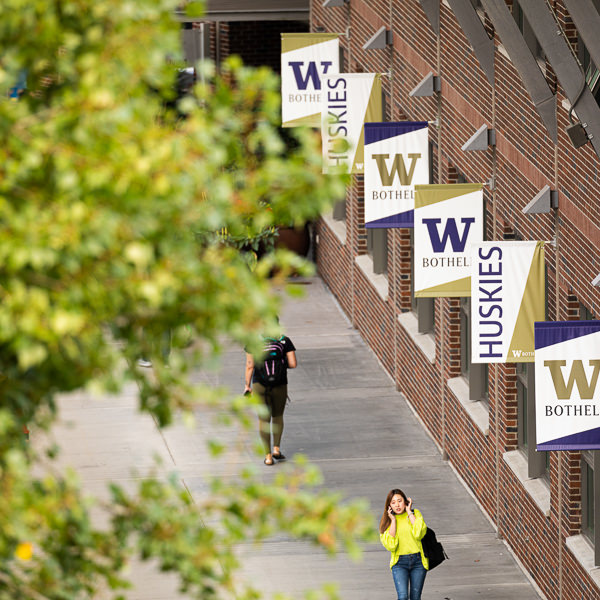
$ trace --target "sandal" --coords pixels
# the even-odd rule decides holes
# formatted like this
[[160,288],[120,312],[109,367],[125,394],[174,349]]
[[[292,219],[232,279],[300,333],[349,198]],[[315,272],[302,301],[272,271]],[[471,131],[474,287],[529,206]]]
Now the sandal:
[[274,465],[274,461],[272,457],[270,460],[270,462],[267,462],[269,458],[265,457],[264,462],[264,464],[268,466],[272,466]]
[[286,458],[281,452],[276,454],[274,453],[273,452],[272,457],[277,460],[284,461],[282,460],[286,460]]

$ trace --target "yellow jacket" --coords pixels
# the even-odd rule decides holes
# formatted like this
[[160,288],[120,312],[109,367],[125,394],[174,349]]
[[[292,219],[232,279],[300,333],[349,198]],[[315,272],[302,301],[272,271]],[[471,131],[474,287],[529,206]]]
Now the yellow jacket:
[[395,565],[401,555],[420,553],[424,567],[428,570],[429,566],[428,559],[424,556],[421,540],[425,535],[427,528],[419,509],[414,509],[415,521],[412,525],[406,512],[395,516],[396,520],[396,534],[393,538],[389,532],[389,527],[384,533],[380,534],[380,539],[383,546],[391,553],[390,562],[390,568]]

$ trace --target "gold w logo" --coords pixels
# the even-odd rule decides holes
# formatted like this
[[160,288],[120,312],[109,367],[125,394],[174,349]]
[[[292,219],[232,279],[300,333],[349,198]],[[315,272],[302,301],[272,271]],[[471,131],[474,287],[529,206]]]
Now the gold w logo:
[[402,154],[396,154],[392,164],[391,171],[388,171],[386,161],[389,157],[389,154],[373,154],[372,158],[376,161],[383,186],[392,186],[396,173],[399,176],[401,185],[410,185],[412,181],[417,161],[421,157],[421,153],[410,153],[407,155],[411,162],[409,172],[407,173],[405,162]]
[[567,365],[565,360],[548,360],[544,362],[544,366],[549,368],[558,400],[569,400],[571,396],[574,384],[576,383],[581,400],[591,400],[593,397],[600,372],[600,360],[589,360],[589,365],[593,367],[591,381],[588,382],[584,369],[582,360],[574,360],[569,375],[568,381],[566,384],[562,371],[562,367]]

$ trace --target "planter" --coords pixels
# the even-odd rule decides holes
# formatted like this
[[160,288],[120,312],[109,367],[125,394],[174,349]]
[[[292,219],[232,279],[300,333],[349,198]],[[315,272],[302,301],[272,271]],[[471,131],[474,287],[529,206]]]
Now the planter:
[[310,246],[310,232],[308,224],[307,224],[302,227],[296,228],[291,228],[279,227],[279,235],[274,245],[278,248],[285,248],[301,256],[306,257],[308,254]]

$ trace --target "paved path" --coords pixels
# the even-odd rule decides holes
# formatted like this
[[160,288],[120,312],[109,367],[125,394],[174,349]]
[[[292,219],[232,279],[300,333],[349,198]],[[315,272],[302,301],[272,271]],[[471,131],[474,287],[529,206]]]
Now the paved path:
[[[297,347],[299,367],[290,373],[291,405],[287,408],[282,448],[288,458],[301,451],[322,469],[326,486],[351,498],[366,498],[372,507],[374,523],[379,519],[388,490],[399,486],[412,497],[452,558],[427,576],[422,600],[534,600],[540,598],[503,543],[496,539],[492,526],[452,471],[370,350],[352,328],[321,281],[316,278],[303,283],[307,298],[288,300],[280,320]],[[269,478],[286,463],[267,469],[254,453],[257,435],[244,435],[216,425],[199,410],[195,431],[178,424],[160,433],[150,417],[136,414],[134,390],[130,389],[117,398],[91,399],[79,393],[60,400],[62,427],[56,432],[63,446],[62,463],[76,466],[88,490],[103,497],[106,480],[116,479],[128,486],[151,465],[153,452],[164,460],[164,471],[176,470],[192,495],[199,498],[204,492],[204,476],[225,469],[225,476],[235,476],[236,467],[250,462],[259,463],[261,477]],[[378,544],[366,547],[361,562],[352,562],[343,554],[331,560],[309,545],[279,536],[258,547],[242,544],[243,575],[270,598],[277,589],[302,598],[301,590],[330,581],[337,581],[343,600],[390,600],[396,596],[388,566],[388,553]],[[174,580],[145,566],[132,565],[136,588],[127,596],[132,600],[176,600]],[[242,389],[244,360],[243,351],[234,349],[226,354],[222,371],[195,373],[196,380],[229,386],[237,392]],[[231,442],[232,448],[220,465],[209,459],[203,440],[210,436]]]

